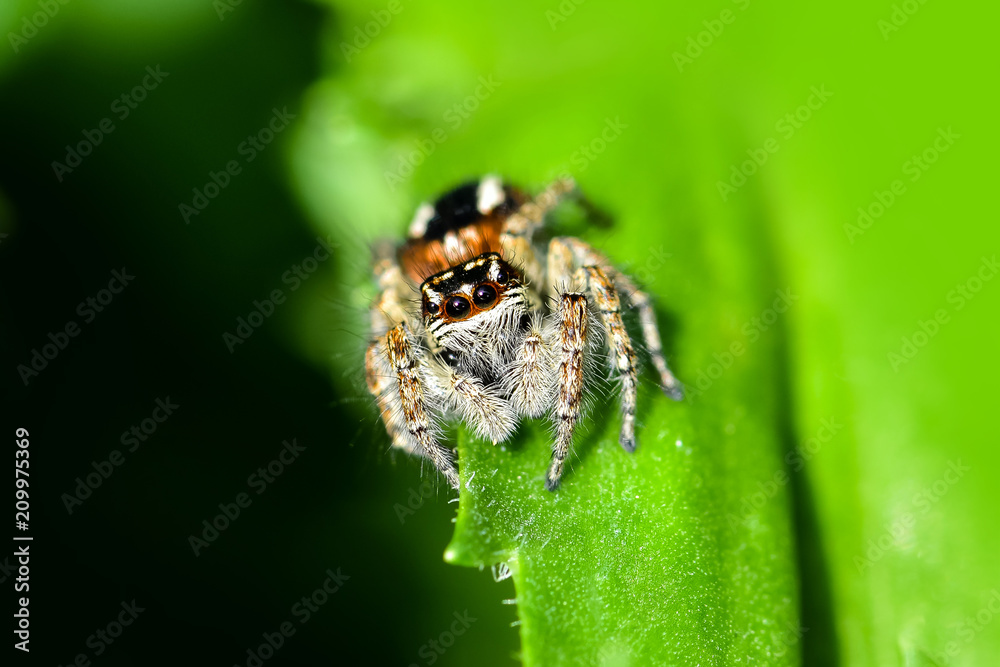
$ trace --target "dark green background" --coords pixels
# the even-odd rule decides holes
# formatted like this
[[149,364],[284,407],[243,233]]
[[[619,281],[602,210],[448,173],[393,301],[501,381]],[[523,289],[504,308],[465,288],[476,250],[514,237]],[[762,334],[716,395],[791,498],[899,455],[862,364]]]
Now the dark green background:
[[[176,208],[237,153],[239,142],[266,125],[273,106],[300,113],[302,89],[319,73],[318,38],[325,14],[308,3],[246,3],[220,22],[210,4],[190,8],[175,26],[159,24],[171,10],[154,5],[130,15],[90,16],[91,8],[69,4],[15,56],[10,49],[0,57],[2,231],[10,235],[0,242],[5,432],[21,425],[32,433],[32,664],[67,664],[86,648],[86,637],[116,618],[120,601],[135,599],[146,611],[94,665],[244,664],[246,650],[291,617],[292,604],[324,583],[326,568],[339,569],[351,579],[267,664],[422,664],[419,647],[451,626],[453,613],[467,610],[477,621],[438,664],[468,664],[485,649],[502,664],[517,647],[514,610],[499,603],[513,594],[510,582],[495,584],[489,574],[446,566],[439,555],[450,534],[454,508],[433,496],[402,525],[392,507],[420,485],[419,466],[407,460],[391,465],[369,406],[339,406],[324,368],[304,361],[287,338],[287,315],[303,304],[309,285],[291,293],[280,276],[314,250],[316,243],[284,181],[285,133],[251,164],[187,227]],[[155,399],[168,396],[182,407],[70,516],[59,497],[117,448],[121,433],[151,414]],[[290,300],[231,355],[220,337],[273,288],[285,288]],[[71,318],[82,324],[81,334],[25,388],[15,369]],[[197,558],[186,540],[226,502],[249,490],[254,503]],[[58,183],[49,164],[106,116],[117,126],[80,166]],[[75,313],[78,303],[102,288],[122,265],[137,277],[90,325]],[[261,496],[247,487],[247,476],[279,455],[284,438],[308,448]],[[109,105],[159,63],[169,75],[127,119],[119,121]],[[317,275],[330,274],[336,256]],[[12,578],[2,584],[8,600]]]

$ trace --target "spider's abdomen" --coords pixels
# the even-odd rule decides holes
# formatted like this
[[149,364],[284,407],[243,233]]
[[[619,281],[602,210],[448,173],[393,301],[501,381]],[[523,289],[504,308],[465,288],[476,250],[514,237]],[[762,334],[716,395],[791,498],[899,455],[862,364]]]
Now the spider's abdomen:
[[489,252],[499,252],[501,229],[506,218],[520,206],[523,198],[515,189],[504,186],[497,177],[488,177],[481,180],[464,184],[441,196],[433,205],[425,204],[419,208],[410,226],[406,244],[400,249],[399,258],[402,269],[412,281],[419,284],[429,277],[447,270]]

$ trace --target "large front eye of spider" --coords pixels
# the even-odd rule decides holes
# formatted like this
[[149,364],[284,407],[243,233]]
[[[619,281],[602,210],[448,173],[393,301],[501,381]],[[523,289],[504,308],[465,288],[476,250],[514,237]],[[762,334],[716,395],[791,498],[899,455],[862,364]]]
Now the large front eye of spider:
[[454,319],[462,319],[469,315],[471,311],[471,306],[469,302],[465,297],[456,295],[449,298],[445,305],[445,310],[448,316]]
[[497,298],[497,291],[492,285],[485,283],[476,287],[472,296],[473,302],[479,307],[484,309],[493,305]]

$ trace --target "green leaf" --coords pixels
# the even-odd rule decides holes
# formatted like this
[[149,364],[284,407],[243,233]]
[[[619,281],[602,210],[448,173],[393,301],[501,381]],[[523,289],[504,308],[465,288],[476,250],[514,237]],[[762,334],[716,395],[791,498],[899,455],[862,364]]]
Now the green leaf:
[[[773,276],[767,241],[758,231],[760,214],[749,204],[725,207],[713,190],[702,194],[689,187],[689,166],[698,162],[695,154],[682,154],[681,124],[663,123],[641,99],[616,97],[616,116],[627,126],[579,176],[582,188],[615,222],[609,229],[582,229],[583,236],[636,276],[658,297],[659,317],[676,370],[692,391],[682,403],[665,398],[647,372],[640,391],[638,451],[629,455],[616,443],[620,420],[612,397],[598,391],[561,488],[553,494],[542,487],[552,442],[546,423],[525,424],[516,440],[498,447],[460,435],[459,449],[462,489],[455,535],[445,553],[450,562],[470,566],[510,568],[516,591],[524,661],[526,665],[743,663],[798,664],[800,635],[788,478],[784,462],[780,317],[796,297],[782,293]],[[395,80],[421,76],[420,64],[395,64],[386,81],[363,87],[342,80],[316,92],[306,125],[322,124],[334,108],[338,122],[352,126],[353,139],[330,146],[311,134],[299,144],[300,175],[314,179],[314,171],[351,170],[351,188],[362,193],[387,190],[383,176],[367,165],[399,127],[364,123],[359,112]],[[543,180],[532,174],[553,170],[581,142],[578,137],[542,145],[503,130],[520,102],[496,94],[493,125],[449,137],[451,153],[437,152],[435,173],[461,173],[462,179],[493,167],[536,188]],[[332,218],[371,219],[363,196],[345,197],[342,183],[339,197],[326,198],[321,189],[309,190]],[[600,136],[611,114],[600,110],[579,115],[583,142]],[[679,149],[669,162],[642,150],[651,130]],[[410,196],[381,234],[400,234],[417,198]],[[478,154],[475,170],[445,163],[445,156]],[[544,128],[520,126],[526,132],[555,132],[567,117],[553,113]],[[427,196],[454,183],[428,174]],[[433,110],[430,123],[414,130],[418,142],[435,130]],[[379,195],[371,201],[377,209],[393,198]],[[362,222],[360,230],[373,229],[377,222]],[[404,109],[422,104],[405,98]],[[363,265],[342,269],[360,274]]]
[[[554,494],[542,488],[552,438],[545,424],[537,424],[515,442],[499,447],[464,437],[458,442],[463,485],[455,535],[444,556],[451,562],[471,566],[506,565],[515,583],[525,665],[740,664],[747,659],[764,664],[797,664],[800,637],[788,494],[789,477],[781,460],[780,364],[776,321],[798,297],[773,288],[768,277],[766,244],[744,221],[753,217],[700,214],[680,218],[667,209],[664,195],[653,190],[647,196],[664,205],[664,224],[650,230],[627,200],[600,200],[617,220],[614,237],[596,241],[614,258],[631,258],[630,265],[661,298],[661,324],[673,323],[672,354],[679,373],[689,384],[689,397],[677,404],[662,396],[649,374],[640,399],[639,449],[630,456],[617,443],[620,422],[612,396],[600,396],[561,488]],[[655,255],[668,249],[671,257],[661,263]]]

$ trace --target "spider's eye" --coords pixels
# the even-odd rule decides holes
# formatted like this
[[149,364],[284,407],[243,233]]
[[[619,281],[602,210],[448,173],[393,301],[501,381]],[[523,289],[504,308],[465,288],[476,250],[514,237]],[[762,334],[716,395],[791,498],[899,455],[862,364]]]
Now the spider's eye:
[[460,355],[454,351],[445,349],[441,354],[441,358],[449,365],[453,367],[457,366],[460,360]]
[[506,283],[509,279],[509,276],[506,270],[500,267],[497,277],[496,282],[501,285]]
[[465,297],[459,296],[454,296],[449,298],[445,306],[445,309],[448,316],[455,319],[461,319],[468,315],[471,310],[471,306],[469,302]]
[[440,311],[440,306],[437,304],[428,300],[424,300],[424,306],[427,312],[431,315],[437,315]]
[[491,306],[497,300],[497,293],[494,287],[488,284],[480,284],[474,291],[472,297],[475,304],[481,308],[485,308]]

